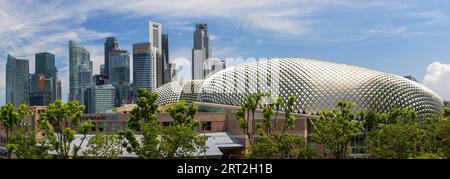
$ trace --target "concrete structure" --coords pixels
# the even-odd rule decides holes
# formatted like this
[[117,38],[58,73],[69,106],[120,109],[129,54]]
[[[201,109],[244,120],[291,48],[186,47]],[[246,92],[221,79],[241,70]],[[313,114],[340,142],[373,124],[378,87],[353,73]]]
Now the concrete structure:
[[[290,95],[297,97],[297,101],[294,105],[293,112],[307,114],[318,114],[324,109],[331,109],[341,100],[346,100],[356,103],[355,110],[366,110],[370,108],[380,113],[387,112],[394,108],[412,108],[420,115],[427,116],[436,115],[442,115],[443,109],[443,100],[434,92],[420,84],[400,76],[385,73],[361,67],[315,60],[296,58],[287,58],[285,59],[274,59],[237,65],[221,71],[204,81],[199,80],[183,82],[175,82],[164,85],[157,90],[159,104],[168,104],[183,99],[189,101],[238,106],[243,103],[247,96],[260,92],[267,93],[271,92],[275,98],[282,97],[286,102]],[[260,105],[271,103],[270,99],[263,99]]]
[[29,76],[29,61],[26,59],[20,59],[8,54],[6,68],[6,103],[10,103],[17,107],[22,104],[29,104],[30,83]]

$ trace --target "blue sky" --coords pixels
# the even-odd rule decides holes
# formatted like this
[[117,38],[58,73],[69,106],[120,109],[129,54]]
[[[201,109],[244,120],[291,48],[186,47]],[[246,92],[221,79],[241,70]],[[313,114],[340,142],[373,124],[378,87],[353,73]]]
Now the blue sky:
[[[189,74],[193,31],[196,23],[207,23],[212,37],[212,47],[214,56],[218,58],[240,57],[244,58],[297,57],[304,57],[358,65],[399,75],[413,75],[426,86],[435,91],[445,99],[450,100],[450,1],[429,0],[425,1],[413,0],[292,0],[165,0],[82,0],[76,1],[54,0],[0,0],[0,86],[0,104],[4,103],[6,54],[10,53],[16,56],[30,58],[30,72],[34,72],[34,52],[47,51],[54,53],[57,58],[58,76],[63,79],[63,99],[67,99],[68,85],[68,40],[75,40],[81,43],[90,51],[95,67],[94,71],[98,73],[98,66],[103,63],[103,39],[108,36],[115,36],[123,49],[131,50],[132,43],[147,41],[147,24],[150,20],[162,23],[164,33],[169,34],[171,60],[183,64],[184,74]],[[190,78],[186,75],[184,79]]]

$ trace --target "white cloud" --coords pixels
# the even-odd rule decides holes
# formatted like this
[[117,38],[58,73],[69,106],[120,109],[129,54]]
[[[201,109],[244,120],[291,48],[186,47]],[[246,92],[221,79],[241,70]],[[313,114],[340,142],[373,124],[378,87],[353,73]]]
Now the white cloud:
[[407,13],[407,15],[414,18],[423,19],[427,22],[423,23],[427,25],[440,24],[448,24],[450,19],[448,15],[439,10],[434,10],[432,11],[427,11],[415,12]]
[[437,61],[428,66],[427,69],[427,73],[423,80],[423,84],[435,92],[443,98],[443,99],[450,100],[450,64],[444,64]]

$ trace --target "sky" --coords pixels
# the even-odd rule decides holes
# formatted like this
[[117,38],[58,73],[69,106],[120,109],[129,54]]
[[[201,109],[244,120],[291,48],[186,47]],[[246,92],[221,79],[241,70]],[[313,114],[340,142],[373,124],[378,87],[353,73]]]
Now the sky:
[[34,72],[34,53],[46,51],[55,54],[59,77],[62,81],[63,89],[63,100],[67,100],[69,84],[68,40],[74,40],[86,47],[94,64],[94,73],[99,73],[99,66],[104,63],[103,44],[107,36],[115,36],[121,48],[131,51],[132,44],[147,41],[148,21],[162,22],[163,33],[169,34],[170,52],[170,60],[181,65],[180,79],[190,79],[190,64],[193,42],[193,33],[196,23],[207,23],[211,37],[211,48],[215,58],[239,58],[244,60],[230,62],[236,64],[254,58],[291,57],[302,57],[356,65],[403,76],[412,75],[423,84],[437,93],[445,100],[450,100],[450,1],[444,0],[287,0],[110,0],[0,0],[0,104],[5,104],[5,75],[6,57],[9,52],[14,56],[30,59],[30,73]]

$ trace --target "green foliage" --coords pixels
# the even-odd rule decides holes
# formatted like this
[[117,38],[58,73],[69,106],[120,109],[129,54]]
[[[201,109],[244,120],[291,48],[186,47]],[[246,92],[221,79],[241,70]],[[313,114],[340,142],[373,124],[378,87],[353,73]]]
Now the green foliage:
[[45,146],[38,145],[35,132],[31,130],[20,128],[16,129],[10,139],[10,143],[6,146],[8,153],[13,154],[14,154],[15,158],[22,159],[42,159],[50,157],[48,154],[48,148]]
[[446,117],[450,117],[450,107],[445,107],[444,109],[443,116]]
[[361,123],[354,121],[356,116],[353,111],[355,104],[347,101],[339,101],[336,107],[333,111],[327,110],[323,110],[322,113],[318,119],[314,121],[315,129],[311,137],[313,142],[324,145],[324,153],[328,156],[332,156],[337,159],[345,158],[347,153],[348,153],[347,149],[350,142],[353,138],[359,135],[362,130]]
[[389,122],[378,129],[370,132],[366,139],[368,147],[368,154],[370,154],[371,158],[383,158],[398,159],[415,158],[424,159],[428,158],[432,159],[443,158],[449,158],[450,150],[450,123],[448,118],[443,118],[440,116],[435,116],[432,118],[418,119],[414,111],[410,109],[395,109],[385,115]]
[[[125,139],[121,146],[126,148],[128,152],[134,152],[139,158],[146,159],[169,158],[191,158],[196,154],[197,150],[203,151],[206,150],[205,141],[204,137],[200,136],[194,131],[193,127],[198,126],[199,122],[193,118],[197,111],[195,104],[188,104],[184,101],[174,104],[166,110],[174,120],[174,126],[166,127],[161,126],[157,121],[156,116],[158,106],[156,103],[157,97],[157,93],[150,93],[143,89],[139,89],[139,94],[138,107],[132,111],[132,115],[128,122],[130,129],[128,130],[120,131],[119,134]],[[138,140],[131,129],[142,132],[143,138]]]
[[[5,129],[6,140],[6,144],[10,144],[10,140],[11,134],[13,134],[16,129],[27,114],[28,113],[27,106],[25,105],[21,105],[17,108],[16,108],[11,104],[7,104],[5,105],[0,107],[0,119],[1,129]],[[8,152],[8,158],[11,158],[11,152]]]
[[194,116],[197,112],[197,108],[195,104],[191,104],[187,105],[185,101],[181,99],[181,101],[172,105],[166,110],[170,115],[173,119],[175,125],[180,125],[190,127],[195,127],[199,125],[199,121],[195,120],[194,121]]
[[82,153],[84,158],[103,159],[119,159],[122,154],[122,148],[121,143],[122,145],[121,137],[117,135],[110,133],[98,132],[100,133],[97,133],[89,140],[85,150]]
[[366,140],[368,147],[368,152],[371,158],[396,159],[404,159],[408,158],[413,157],[417,154],[419,149],[418,147],[422,133],[417,123],[403,121],[399,121],[393,124],[385,125],[380,129],[373,131],[367,136]]
[[[84,107],[83,105],[79,105],[77,101],[72,101],[62,105],[62,101],[58,100],[53,103],[49,104],[47,110],[42,113],[38,121],[38,126],[41,131],[44,138],[42,145],[49,146],[51,150],[56,151],[58,159],[66,159],[70,158],[70,152],[72,149],[72,158],[76,158],[79,150],[86,137],[87,133],[93,126],[92,121],[87,121],[80,125],[81,118],[83,115]],[[79,145],[75,145],[71,146],[71,144],[74,140],[75,133],[81,133],[83,136]]]
[[311,149],[307,144],[304,137],[293,134],[279,133],[273,133],[268,136],[258,136],[255,141],[254,145],[251,146],[250,153],[248,157],[254,159],[268,159],[272,158],[293,159],[308,159],[319,158],[319,156],[314,149]]
[[290,96],[287,103],[287,106],[285,110],[285,123],[283,129],[283,134],[286,130],[287,129],[292,129],[294,128],[295,116],[290,113],[292,113],[292,109],[294,104],[296,100],[297,99],[293,96]]
[[171,159],[176,158],[193,158],[197,154],[201,154],[206,152],[206,146],[205,144],[206,138],[197,134],[192,128],[184,125],[175,125],[163,129],[163,132],[161,138],[161,149],[163,158]]

